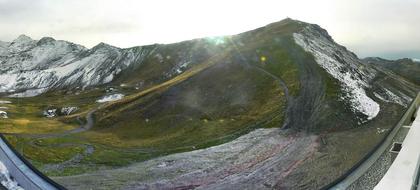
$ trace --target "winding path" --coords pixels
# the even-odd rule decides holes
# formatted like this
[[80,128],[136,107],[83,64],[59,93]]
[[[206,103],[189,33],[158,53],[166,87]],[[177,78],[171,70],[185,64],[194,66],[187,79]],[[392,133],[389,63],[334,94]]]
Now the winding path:
[[[4,163],[10,174],[17,181],[19,185],[25,189],[42,190],[47,190],[66,189],[63,187],[49,178],[43,174],[21,155],[17,151],[13,149],[11,145],[4,139],[3,134],[0,134],[0,160]],[[66,135],[78,133],[86,131],[92,128],[94,124],[93,114],[98,109],[94,109],[86,114],[86,122],[80,124],[80,127],[60,133],[46,134],[14,134],[10,133],[6,135],[30,137],[34,138],[28,143],[32,146],[39,146],[34,143],[37,139],[47,138],[51,138],[64,136]],[[68,160],[63,163],[52,165],[48,165],[46,169],[59,169],[71,164],[79,162],[86,156],[92,154],[95,150],[93,146],[88,144],[80,144],[85,146],[85,152],[77,154]],[[53,146],[66,146],[62,144],[58,144],[56,145],[50,145]]]
[[94,120],[93,115],[97,110],[99,108],[96,108],[89,112],[88,113],[86,116],[86,121],[85,123],[81,122],[80,126],[77,128],[61,132],[57,133],[39,134],[30,134],[10,133],[3,133],[1,134],[7,135],[11,135],[19,137],[30,137],[35,139],[46,138],[50,138],[66,136],[66,135],[80,133],[88,130],[92,128],[94,124]]

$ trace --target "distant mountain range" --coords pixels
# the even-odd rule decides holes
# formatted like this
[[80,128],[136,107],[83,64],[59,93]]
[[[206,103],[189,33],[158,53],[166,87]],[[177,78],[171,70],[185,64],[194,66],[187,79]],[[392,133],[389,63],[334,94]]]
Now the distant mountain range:
[[392,60],[388,60],[375,57],[377,58],[365,58],[364,60],[368,62],[369,64],[373,64],[379,67],[388,69],[389,70],[399,75],[413,83],[418,84],[420,84],[420,60],[412,59],[404,58],[406,59]]

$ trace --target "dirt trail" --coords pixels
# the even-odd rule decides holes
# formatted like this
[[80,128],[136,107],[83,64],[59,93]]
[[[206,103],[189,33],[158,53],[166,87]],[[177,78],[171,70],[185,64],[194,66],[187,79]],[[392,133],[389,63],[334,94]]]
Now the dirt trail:
[[[291,104],[289,103],[293,100],[292,99],[289,94],[289,90],[286,84],[283,79],[282,79],[271,73],[266,70],[256,66],[254,66],[254,68],[268,75],[277,81],[278,81],[279,84],[284,91],[285,96],[286,100],[286,104],[287,106],[286,110],[289,110],[291,109]],[[288,125],[290,119],[289,119],[288,115],[288,111],[286,111],[284,114],[285,121],[284,122],[282,128]]]
[[80,124],[77,128],[61,132],[57,133],[39,134],[31,134],[11,133],[2,133],[5,135],[11,135],[19,137],[27,137],[37,139],[45,138],[49,138],[60,137],[72,134],[80,133],[88,130],[92,128],[94,124],[94,119],[93,115],[97,110],[99,108],[97,108],[88,112],[85,118],[86,118],[86,122],[81,122],[83,121],[79,120]]
[[[283,89],[286,100],[285,105],[286,103],[287,108],[285,109],[290,110],[291,108],[291,104],[289,103],[293,100],[292,99],[289,94],[289,90],[284,80],[279,77],[260,67],[250,64],[249,60],[244,56],[234,41],[231,38],[231,41],[230,41],[234,47],[234,48],[236,51],[240,56],[244,64],[257,70],[269,76],[275,80],[279,82],[278,83],[282,89]],[[286,111],[284,114],[285,121],[284,122],[282,128],[288,125],[289,121],[288,112],[290,111]]]

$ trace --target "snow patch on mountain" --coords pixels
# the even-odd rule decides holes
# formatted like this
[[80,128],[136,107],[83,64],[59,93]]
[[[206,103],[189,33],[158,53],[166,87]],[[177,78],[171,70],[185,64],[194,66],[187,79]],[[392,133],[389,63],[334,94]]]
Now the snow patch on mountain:
[[375,71],[363,72],[363,65],[359,62],[357,57],[348,51],[343,47],[335,43],[327,33],[323,30],[314,26],[309,26],[298,33],[294,33],[293,35],[295,42],[299,45],[306,51],[311,53],[314,57],[317,63],[333,77],[339,81],[340,81],[342,89],[345,93],[341,98],[348,101],[350,103],[352,112],[359,112],[367,116],[367,120],[370,120],[376,117],[380,110],[379,104],[369,97],[364,89],[369,87],[368,83],[375,75]]
[[396,94],[390,90],[385,88],[383,88],[381,92],[373,92],[374,96],[383,101],[389,103],[395,103],[400,105],[404,107],[408,107],[409,103],[413,100],[411,98],[404,94],[400,92],[398,92],[399,95]]
[[101,103],[109,102],[119,100],[123,98],[125,96],[122,94],[114,94],[110,95],[107,95],[97,100],[96,102]]
[[42,89],[32,89],[24,91],[24,92],[12,94],[13,95],[9,95],[9,97],[19,98],[28,97],[34,97],[47,91],[49,89],[45,88],[40,88]]

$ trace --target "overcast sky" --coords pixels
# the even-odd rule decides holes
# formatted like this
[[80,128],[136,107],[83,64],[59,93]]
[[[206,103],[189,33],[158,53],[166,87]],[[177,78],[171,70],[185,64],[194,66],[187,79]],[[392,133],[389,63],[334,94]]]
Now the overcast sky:
[[156,43],[168,43],[200,37],[233,34],[256,28],[289,17],[307,22],[318,24],[329,31],[335,40],[362,57],[371,56],[379,56],[392,59],[404,57],[420,58],[420,0],[229,0],[103,0],[0,0],[0,41],[11,41],[21,34],[25,34],[35,39],[47,36],[69,41],[91,47],[102,41],[120,47],[128,47]]

